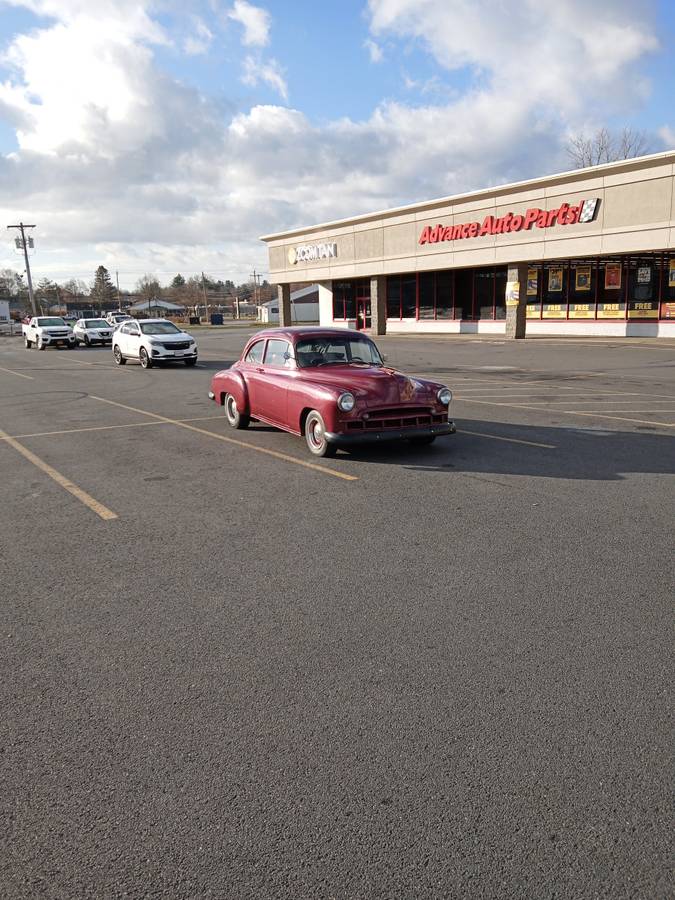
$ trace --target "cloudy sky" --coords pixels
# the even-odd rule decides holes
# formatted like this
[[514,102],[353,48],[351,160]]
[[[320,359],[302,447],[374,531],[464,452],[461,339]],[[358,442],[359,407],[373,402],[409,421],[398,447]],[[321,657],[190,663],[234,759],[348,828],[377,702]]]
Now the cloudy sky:
[[[176,272],[242,280],[254,269],[266,272],[266,256],[259,234],[567,169],[565,141],[578,130],[629,125],[648,131],[653,152],[675,147],[674,77],[675,15],[669,2],[621,0],[366,0],[270,0],[261,4],[237,0],[0,0],[0,224],[36,223],[35,277],[90,279],[98,263],[119,271],[121,287],[131,287],[144,272],[168,281]],[[0,243],[0,267],[23,268],[5,228],[6,240]]]

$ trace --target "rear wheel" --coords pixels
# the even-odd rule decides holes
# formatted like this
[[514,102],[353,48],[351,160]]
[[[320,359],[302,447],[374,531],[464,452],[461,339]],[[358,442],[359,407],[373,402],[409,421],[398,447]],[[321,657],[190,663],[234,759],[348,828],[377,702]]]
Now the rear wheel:
[[145,369],[151,368],[153,364],[145,348],[141,347],[139,355],[140,362],[141,366]]
[[244,429],[248,427],[251,418],[246,414],[240,412],[237,406],[236,399],[230,394],[226,394],[225,399],[225,412],[228,423],[235,429]]
[[311,453],[318,457],[334,456],[336,451],[335,447],[326,440],[325,433],[326,431],[324,422],[319,412],[313,409],[308,415],[305,424],[305,436],[307,445]]
[[122,354],[119,346],[115,345],[113,352],[113,356],[116,364],[119,366],[126,364],[126,359]]

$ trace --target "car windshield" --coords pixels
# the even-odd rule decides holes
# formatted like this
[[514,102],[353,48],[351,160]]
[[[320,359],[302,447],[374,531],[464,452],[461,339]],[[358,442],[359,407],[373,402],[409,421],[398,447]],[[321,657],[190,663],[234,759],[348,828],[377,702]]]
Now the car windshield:
[[152,322],[148,323],[140,323],[142,333],[148,335],[153,335],[176,334],[181,332],[176,326],[169,322]]
[[105,320],[101,319],[93,319],[91,320],[86,320],[84,323],[85,328],[91,329],[108,328],[109,326]]
[[365,364],[371,366],[382,366],[383,362],[378,350],[374,343],[367,339],[348,336],[336,336],[324,337],[319,336],[298,341],[296,345],[296,357],[299,367],[311,367],[331,365],[352,365]]
[[41,326],[63,326],[66,324],[63,318],[57,317],[53,317],[49,318],[40,318],[37,323]]

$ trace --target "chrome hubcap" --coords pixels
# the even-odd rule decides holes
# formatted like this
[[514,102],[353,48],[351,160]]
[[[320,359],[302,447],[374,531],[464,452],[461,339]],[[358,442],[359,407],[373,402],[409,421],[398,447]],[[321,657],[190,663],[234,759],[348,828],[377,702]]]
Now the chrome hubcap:
[[236,419],[237,409],[236,402],[232,396],[229,396],[227,403],[227,411],[228,419],[232,422]]

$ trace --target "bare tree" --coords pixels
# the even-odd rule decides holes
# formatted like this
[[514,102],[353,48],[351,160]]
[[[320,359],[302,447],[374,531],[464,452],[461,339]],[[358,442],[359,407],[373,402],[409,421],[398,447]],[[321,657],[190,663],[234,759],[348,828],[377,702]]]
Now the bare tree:
[[601,127],[595,134],[588,136],[582,132],[570,138],[565,150],[577,169],[640,156],[649,151],[649,145],[647,135],[642,131],[638,131],[629,127],[624,127],[620,133],[612,133],[605,127]]

